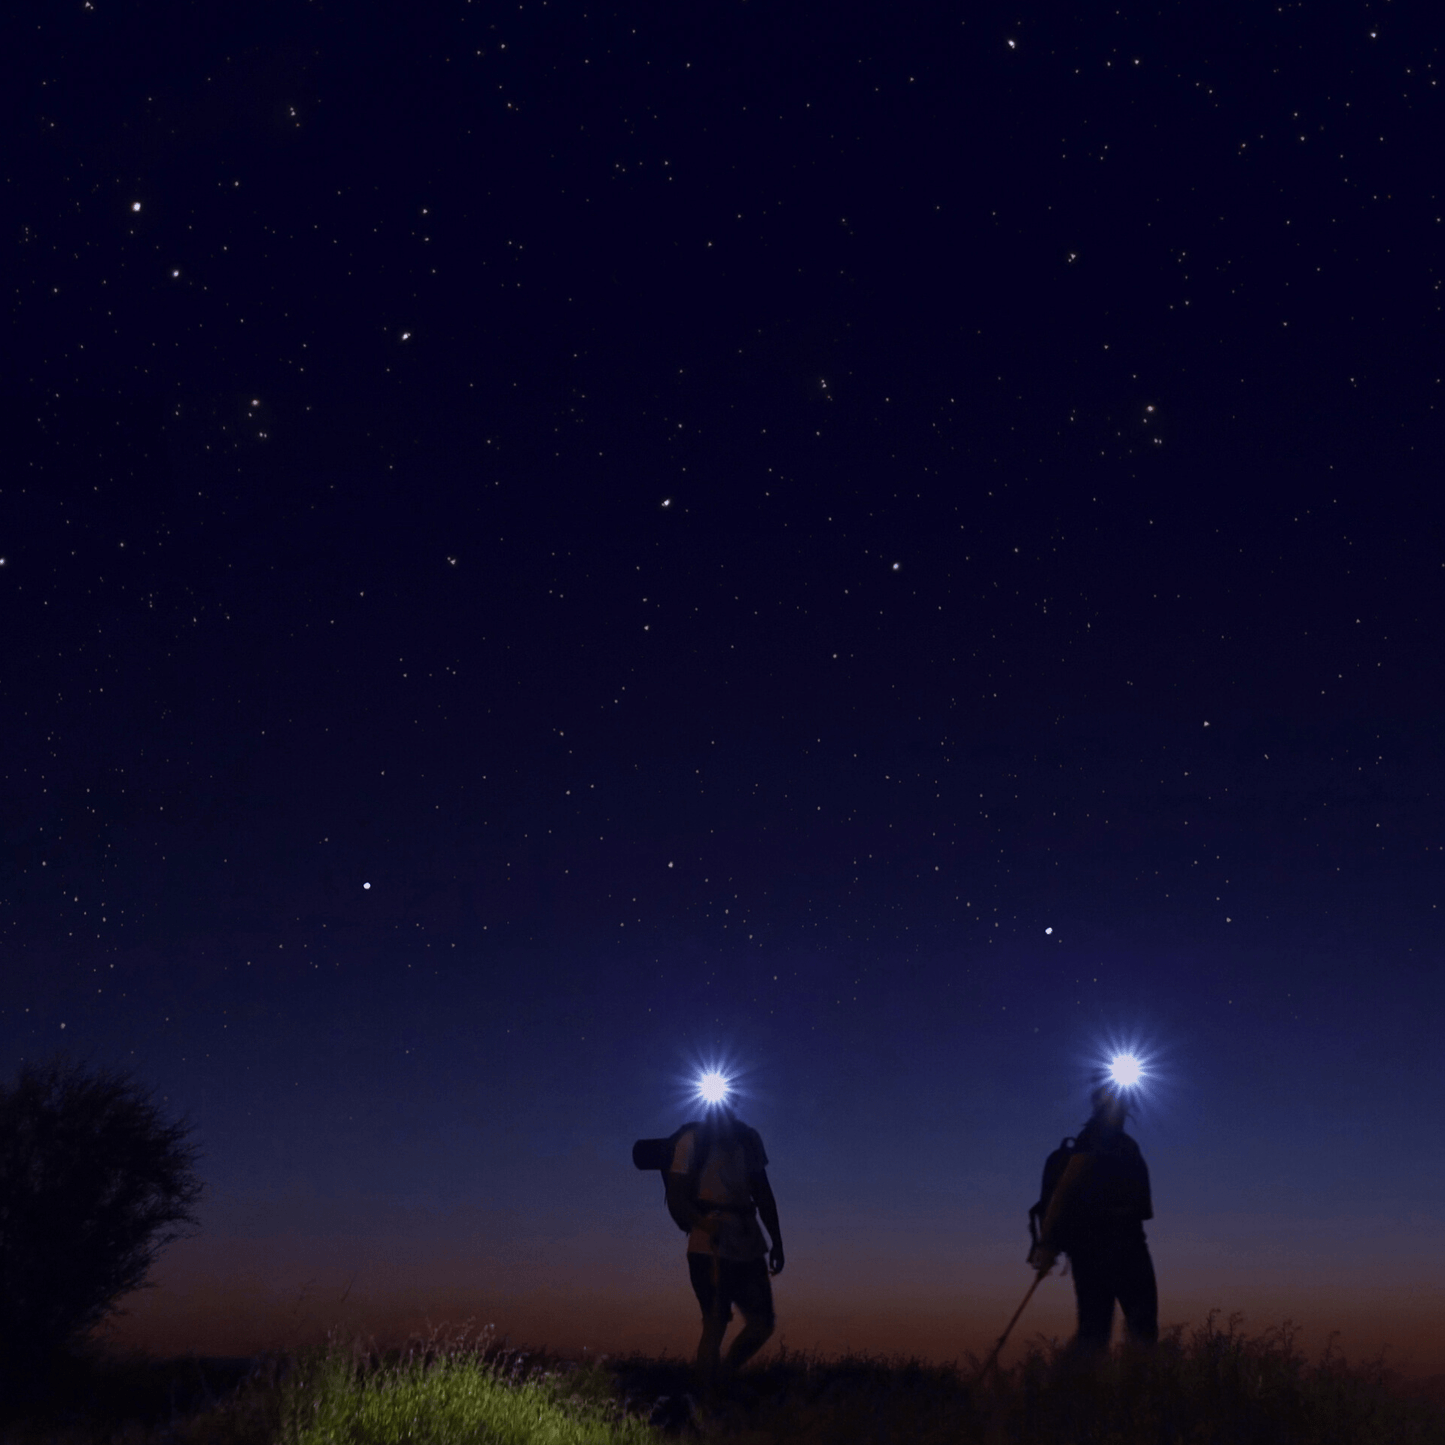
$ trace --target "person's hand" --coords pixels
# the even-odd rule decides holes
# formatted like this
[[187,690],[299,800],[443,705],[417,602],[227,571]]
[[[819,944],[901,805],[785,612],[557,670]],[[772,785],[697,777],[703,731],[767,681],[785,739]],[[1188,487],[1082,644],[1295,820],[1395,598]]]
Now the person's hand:
[[1029,1265],[1035,1269],[1041,1276],[1049,1273],[1057,1262],[1058,1252],[1041,1245],[1037,1245],[1031,1250],[1028,1260]]
[[771,1275],[777,1275],[781,1273],[784,1267],[784,1252],[780,1243],[773,1243],[769,1253],[769,1271]]

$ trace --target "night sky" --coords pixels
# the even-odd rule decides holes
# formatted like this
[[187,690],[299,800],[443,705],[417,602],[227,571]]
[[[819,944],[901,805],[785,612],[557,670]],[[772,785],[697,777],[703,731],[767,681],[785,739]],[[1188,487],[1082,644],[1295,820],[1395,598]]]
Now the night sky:
[[[952,1357],[991,1345],[1028,1285],[1026,1217],[1046,1154],[1085,1120],[1091,1075],[1113,1046],[1134,1045],[1151,1070],[1132,1130],[1152,1170],[1162,1323],[1233,1311],[1414,1370],[1445,1370],[1441,915],[1445,577],[1440,30],[1429,9],[1398,4],[1103,7],[494,4],[73,4],[24,6],[7,20],[5,463],[0,490],[0,1066],[55,1054],[128,1070],[194,1126],[207,1192],[197,1236],[170,1248],[119,1334],[152,1349],[236,1353],[313,1338],[333,1323],[385,1334],[447,1318],[565,1349],[692,1351],[698,1313],[657,1176],[632,1170],[630,1143],[683,1123],[697,1066],[723,1063],[767,1146],[789,1260],[774,1289],[787,1344]],[[1072,1331],[1070,1283],[1042,1286],[1015,1337]]]

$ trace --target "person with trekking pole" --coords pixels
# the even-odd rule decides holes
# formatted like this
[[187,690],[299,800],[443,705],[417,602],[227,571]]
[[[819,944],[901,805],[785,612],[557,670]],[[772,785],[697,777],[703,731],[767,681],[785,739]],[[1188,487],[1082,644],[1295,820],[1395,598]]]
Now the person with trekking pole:
[[[634,1162],[639,1168],[658,1167],[664,1171],[667,1208],[675,1223],[688,1234],[687,1255],[691,1284],[702,1312],[703,1326],[696,1359],[699,1382],[706,1395],[715,1396],[770,1338],[776,1325],[770,1277],[783,1271],[784,1255],[777,1206],[766,1171],[768,1161],[759,1133],[741,1121],[729,1103],[727,1083],[721,1075],[709,1074],[699,1083],[699,1094],[708,1108],[702,1120],[682,1126],[670,1139],[641,1141],[634,1147]],[[744,1320],[724,1359],[720,1348],[735,1307]],[[769,1247],[759,1226],[759,1215],[772,1241]]]
[[1120,1305],[1130,1342],[1147,1346],[1158,1342],[1157,1284],[1143,1226],[1153,1216],[1149,1174],[1137,1143],[1123,1131],[1128,1109],[1126,1087],[1113,1081],[1099,1085],[1092,1095],[1093,1114],[1076,1138],[1066,1140],[1046,1161],[1040,1200],[1029,1213],[1034,1242],[1028,1261],[1042,1279],[1062,1251],[1072,1265],[1078,1324],[1072,1351],[1081,1358],[1108,1352],[1116,1299]]

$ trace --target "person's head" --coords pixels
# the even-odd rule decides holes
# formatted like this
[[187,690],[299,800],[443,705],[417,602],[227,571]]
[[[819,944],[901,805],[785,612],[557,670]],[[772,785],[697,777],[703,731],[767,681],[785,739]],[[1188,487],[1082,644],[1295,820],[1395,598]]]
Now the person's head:
[[699,1121],[703,1136],[716,1141],[727,1141],[735,1137],[739,1128],[739,1120],[730,1102],[721,1102],[707,1105],[702,1112]]
[[1128,1114],[1128,1102],[1123,1088],[1107,1082],[1097,1085],[1091,1096],[1092,1112],[1090,1122],[1095,1127],[1114,1132],[1122,1131]]

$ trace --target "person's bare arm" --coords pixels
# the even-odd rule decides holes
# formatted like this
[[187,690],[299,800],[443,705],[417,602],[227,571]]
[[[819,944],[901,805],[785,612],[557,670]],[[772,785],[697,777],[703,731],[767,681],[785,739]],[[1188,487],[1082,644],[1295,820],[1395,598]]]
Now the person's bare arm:
[[769,1269],[775,1276],[784,1268],[784,1254],[776,1201],[764,1169],[749,1175],[750,1190],[763,1224],[772,1240],[769,1255]]

